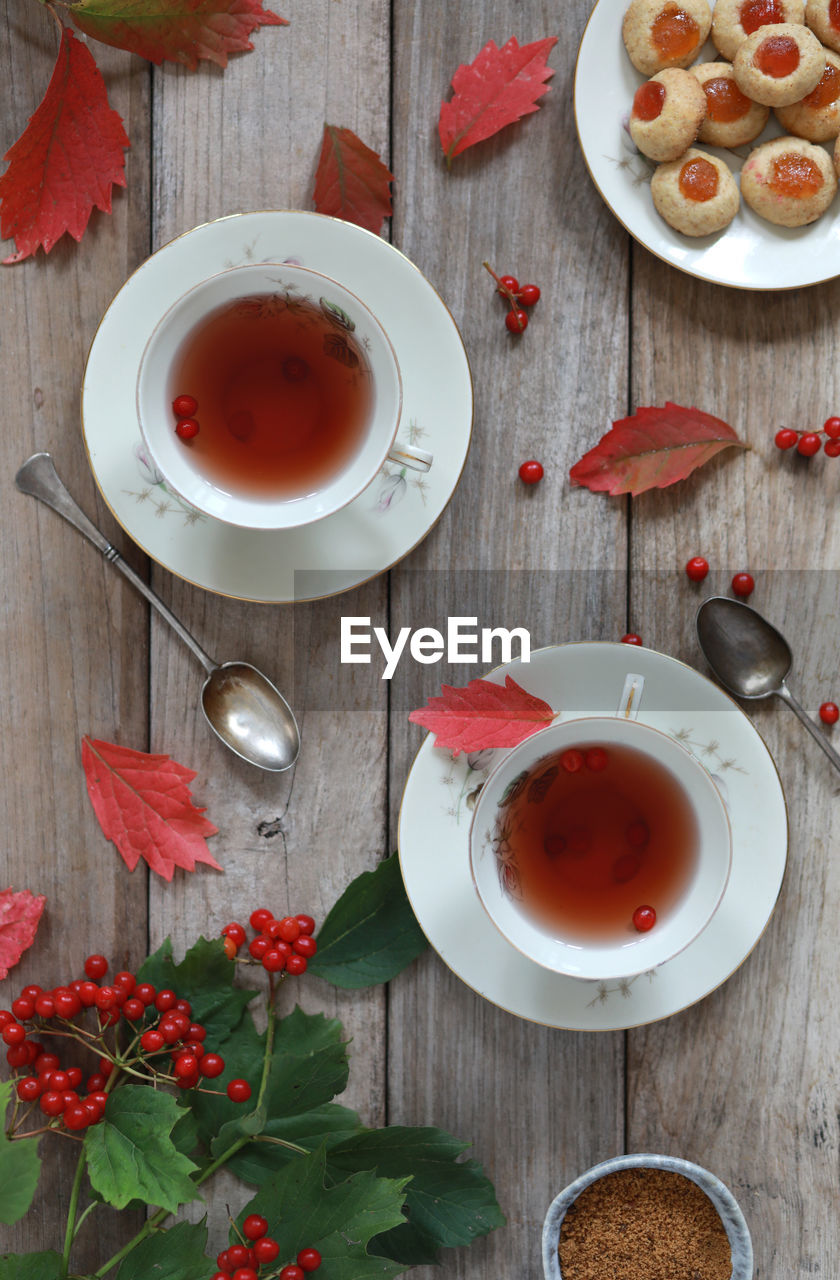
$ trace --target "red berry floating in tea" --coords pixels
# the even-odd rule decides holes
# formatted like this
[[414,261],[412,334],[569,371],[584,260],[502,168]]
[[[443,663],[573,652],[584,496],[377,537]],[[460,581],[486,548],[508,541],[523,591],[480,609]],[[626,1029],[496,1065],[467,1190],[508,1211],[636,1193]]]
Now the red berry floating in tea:
[[653,907],[647,905],[643,905],[636,908],[632,917],[633,925],[638,932],[648,932],[653,928],[656,922],[656,913]]
[[200,429],[198,422],[194,419],[182,419],[176,425],[175,430],[176,434],[181,440],[188,441],[194,439],[198,434]]
[[192,395],[186,394],[182,394],[175,397],[172,403],[172,409],[177,419],[192,418],[198,409],[198,402]]

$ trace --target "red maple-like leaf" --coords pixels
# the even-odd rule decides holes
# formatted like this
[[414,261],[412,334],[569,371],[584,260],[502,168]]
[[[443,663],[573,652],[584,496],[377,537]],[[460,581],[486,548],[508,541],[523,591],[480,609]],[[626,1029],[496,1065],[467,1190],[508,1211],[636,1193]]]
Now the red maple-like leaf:
[[435,746],[450,748],[456,757],[462,751],[471,752],[494,748],[515,746],[542,728],[558,714],[544,701],[528,693],[507,674],[504,687],[485,679],[474,679],[464,688],[442,685],[442,696],[429,698],[426,706],[410,713],[409,720],[435,733]]
[[0,980],[5,979],[9,971],[19,960],[22,954],[33,942],[46,901],[44,895],[34,895],[27,890],[15,892],[10,888],[0,893]]
[[633,416],[615,421],[605,436],[570,469],[571,484],[616,495],[628,493],[634,496],[651,488],[664,488],[684,478],[723,449],[732,446],[749,448],[723,420],[696,409],[667,402],[664,407],[640,407]]
[[465,149],[497,132],[507,125],[538,109],[537,99],[549,90],[545,82],[555,73],[546,64],[546,59],[557,37],[546,38],[521,46],[513,36],[501,49],[491,39],[471,64],[459,66],[452,79],[454,98],[440,105],[439,136],[448,163]]
[[109,107],[105,83],[88,48],[65,28],[52,76],[44,97],[24,131],[4,157],[9,166],[0,179],[0,237],[15,239],[17,252],[3,261],[8,264],[23,260],[42,245],[47,253],[66,230],[78,241],[86,228],[93,206],[110,213],[112,185],[125,186],[124,151],[130,144],[119,115]]
[[253,45],[248,38],[253,30],[263,25],[288,25],[288,21],[262,8],[262,0],[83,0],[68,8],[74,23],[88,35],[103,43],[133,52],[157,64],[170,60],[194,70],[201,59],[210,60],[225,68],[229,53],[251,50]]
[[316,211],[359,225],[378,234],[381,230],[383,219],[392,213],[390,186],[393,176],[374,151],[368,147],[349,129],[325,124],[321,151],[316,172],[313,202]]
[[133,871],[141,857],[166,880],[171,880],[176,865],[191,872],[200,861],[221,870],[207,850],[205,838],[218,830],[193,803],[188,786],[196,774],[165,755],[144,753],[85,736],[82,740],[82,759],[89,796],[103,832],[116,846],[129,868]]

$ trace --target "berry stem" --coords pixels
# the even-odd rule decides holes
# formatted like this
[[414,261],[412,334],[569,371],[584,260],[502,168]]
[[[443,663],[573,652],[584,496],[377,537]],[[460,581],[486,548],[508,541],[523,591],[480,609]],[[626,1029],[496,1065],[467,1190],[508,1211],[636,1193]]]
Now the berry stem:
[[487,261],[483,261],[482,265],[489,273],[497,284],[498,290],[508,301],[512,310],[518,310],[518,305],[517,300],[512,292],[507,286],[503,284],[500,278],[490,266]]
[[68,1274],[70,1253],[76,1232],[76,1219],[82,1182],[86,1166],[85,1149],[81,1149],[77,1163],[68,1208],[64,1244],[59,1274],[59,1280],[65,1280]]

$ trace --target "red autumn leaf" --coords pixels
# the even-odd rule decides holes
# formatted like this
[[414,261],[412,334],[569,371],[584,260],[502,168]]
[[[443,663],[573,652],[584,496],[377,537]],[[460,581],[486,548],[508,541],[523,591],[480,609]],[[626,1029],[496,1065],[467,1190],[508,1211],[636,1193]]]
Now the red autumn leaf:
[[251,50],[253,45],[248,38],[253,30],[263,25],[289,25],[286,20],[262,8],[262,0],[83,0],[68,8],[74,23],[87,34],[100,42],[133,52],[157,64],[167,59],[194,70],[201,59],[210,60],[225,68],[229,53]]
[[9,971],[19,960],[22,954],[33,942],[46,901],[44,895],[34,895],[27,890],[15,892],[10,888],[0,893],[0,980],[5,979]]
[[0,237],[15,239],[17,252],[3,261],[11,264],[32,255],[41,243],[47,253],[66,230],[78,241],[86,228],[93,206],[110,213],[112,185],[125,186],[124,150],[130,145],[119,114],[109,107],[104,80],[85,44],[64,29],[54,70],[45,94],[25,130],[4,157],[9,166],[0,179]]
[[572,484],[616,495],[627,493],[635,495],[652,488],[664,488],[684,478],[723,449],[732,446],[748,448],[727,423],[702,411],[666,402],[664,407],[640,407],[633,416],[615,421],[605,436],[571,468],[570,477]]
[[492,748],[513,747],[541,729],[558,714],[544,701],[528,693],[507,674],[504,687],[485,679],[474,679],[464,688],[442,685],[442,696],[429,698],[426,707],[410,712],[409,719],[436,734],[435,746],[452,749],[455,757],[462,751],[472,752]]
[[141,857],[166,880],[171,880],[176,865],[191,872],[199,862],[221,869],[207,850],[205,838],[218,830],[193,803],[188,786],[197,774],[162,754],[148,754],[85,736],[82,740],[82,760],[90,799],[104,835],[115,844],[129,868],[133,871]]
[[440,105],[439,136],[448,164],[457,155],[474,144],[493,135],[507,125],[538,109],[537,99],[549,90],[545,82],[555,73],[545,63],[557,37],[546,38],[521,46],[513,36],[501,49],[491,39],[471,64],[459,66],[452,79],[454,98]]
[[313,200],[315,211],[353,223],[379,234],[384,218],[391,215],[392,207],[389,186],[393,176],[374,151],[369,148],[349,129],[325,124],[321,151],[316,172]]

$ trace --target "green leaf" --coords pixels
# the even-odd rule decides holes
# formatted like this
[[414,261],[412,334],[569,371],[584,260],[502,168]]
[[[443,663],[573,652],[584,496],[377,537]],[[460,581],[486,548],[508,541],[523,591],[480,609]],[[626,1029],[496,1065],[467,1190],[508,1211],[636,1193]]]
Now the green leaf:
[[[24,1139],[10,1140],[4,1130],[0,1128],[0,1223],[10,1225],[22,1218],[29,1208],[37,1187],[41,1162],[38,1153],[38,1139]],[[10,1080],[0,1085],[0,1117],[4,1116],[14,1094],[15,1088],[14,1082]]]
[[8,1254],[0,1256],[0,1280],[55,1280],[59,1274],[62,1259],[59,1253],[51,1251],[32,1253],[24,1255]]
[[247,1006],[259,992],[234,986],[235,962],[225,955],[223,938],[208,940],[200,936],[178,965],[173,961],[171,940],[167,939],[158,950],[144,962],[138,974],[138,981],[150,982],[159,990],[163,988],[174,990],[180,998],[190,1001],[194,1020],[204,1025],[207,1035],[206,1046],[217,1050],[219,1041],[238,1025]]
[[504,1224],[505,1220],[497,1203],[493,1186],[477,1162],[456,1160],[468,1146],[440,1129],[392,1126],[384,1129],[367,1130],[332,1149],[328,1155],[330,1173],[375,1170],[380,1176],[397,1177],[411,1176],[405,1205],[408,1223],[378,1239],[372,1247],[401,1262],[415,1264],[437,1261],[438,1248],[470,1244],[475,1239]]
[[403,1269],[402,1264],[368,1254],[367,1245],[372,1236],[388,1231],[403,1221],[402,1210],[406,1180],[380,1178],[369,1172],[358,1173],[337,1185],[325,1186],[325,1152],[321,1148],[309,1156],[297,1158],[283,1170],[269,1178],[242,1212],[240,1223],[248,1213],[261,1213],[268,1221],[268,1234],[279,1242],[281,1258],[293,1258],[303,1247],[315,1247],[322,1255],[325,1275],[331,1280],[370,1280],[373,1276],[388,1280]]
[[348,887],[330,911],[317,937],[318,951],[308,962],[308,971],[340,987],[354,989],[389,981],[426,949],[427,942],[415,918],[406,894],[396,853],[379,863],[374,871],[361,873]]
[[333,1146],[338,1145],[363,1129],[356,1112],[334,1103],[326,1103],[301,1115],[270,1118],[258,1140],[248,1144],[233,1156],[226,1167],[246,1183],[259,1185],[268,1174],[282,1169],[289,1161],[297,1158],[297,1153],[279,1143],[284,1142],[300,1146],[310,1153],[323,1143],[328,1151]]
[[174,1212],[178,1206],[197,1198],[197,1190],[190,1176],[197,1166],[178,1150],[170,1135],[182,1112],[172,1096],[147,1086],[125,1085],[110,1095],[104,1120],[87,1130],[84,1142],[91,1185],[115,1208],[122,1208],[135,1198]]
[[181,1222],[169,1229],[155,1231],[131,1250],[121,1264],[114,1280],[206,1280],[214,1263],[205,1253],[207,1231],[204,1223],[196,1224]]

